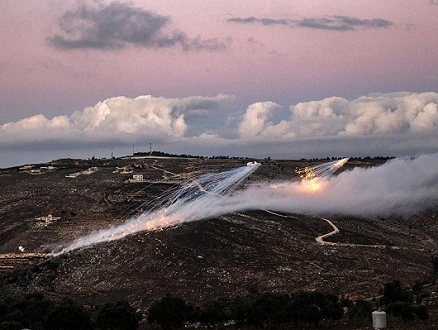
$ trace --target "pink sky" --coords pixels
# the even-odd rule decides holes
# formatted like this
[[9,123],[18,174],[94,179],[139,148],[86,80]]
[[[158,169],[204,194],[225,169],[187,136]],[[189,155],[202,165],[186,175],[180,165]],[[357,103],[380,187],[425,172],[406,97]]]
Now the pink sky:
[[[64,13],[76,11],[80,2],[90,8],[97,8],[94,1],[69,2],[50,0],[45,1],[5,0],[0,2],[1,22],[0,47],[0,125],[38,114],[51,118],[60,115],[69,115],[111,97],[124,96],[134,98],[141,95],[151,95],[155,97],[178,98],[224,94],[234,96],[234,103],[224,113],[223,123],[235,116],[241,116],[252,103],[273,101],[286,110],[279,118],[288,118],[287,108],[303,101],[315,101],[334,96],[353,99],[372,93],[405,92],[434,92],[438,83],[438,41],[438,2],[431,0],[368,0],[274,1],[248,0],[236,1],[226,0],[148,1],[118,2],[131,12],[152,13],[169,21],[159,31],[160,35],[169,37],[176,31],[184,35],[184,42],[191,43],[196,37],[202,46],[198,49],[183,50],[180,43],[167,47],[116,40],[124,44],[118,49],[83,47],[62,48],[50,42],[57,35],[67,40],[82,41],[79,29],[70,36],[60,22],[66,23]],[[223,47],[209,49],[205,45],[211,41]],[[100,1],[101,9],[110,6],[111,1]],[[205,131],[213,130],[205,119]],[[272,24],[263,24],[262,19],[270,19]],[[217,117],[211,127],[218,127]]]

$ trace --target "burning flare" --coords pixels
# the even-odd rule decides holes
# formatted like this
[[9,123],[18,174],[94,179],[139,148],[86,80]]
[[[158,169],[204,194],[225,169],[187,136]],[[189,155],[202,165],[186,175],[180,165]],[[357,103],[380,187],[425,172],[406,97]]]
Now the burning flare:
[[184,186],[166,191],[158,200],[159,202],[149,207],[149,211],[128,220],[119,226],[91,233],[90,235],[79,238],[59,252],[52,253],[58,255],[83,247],[89,246],[97,243],[110,241],[120,239],[128,235],[143,231],[150,231],[179,225],[185,222],[194,221],[217,216],[221,213],[219,205],[224,201],[224,198],[230,196],[238,186],[256,170],[261,165],[256,162],[250,162],[245,166],[218,173],[209,173],[193,179],[187,182]]
[[339,160],[317,165],[310,167],[305,167],[301,169],[297,169],[296,172],[302,180],[301,185],[297,187],[298,192],[305,193],[313,193],[319,191],[325,187],[325,182],[334,172],[340,168],[347,162],[349,158],[344,158]]

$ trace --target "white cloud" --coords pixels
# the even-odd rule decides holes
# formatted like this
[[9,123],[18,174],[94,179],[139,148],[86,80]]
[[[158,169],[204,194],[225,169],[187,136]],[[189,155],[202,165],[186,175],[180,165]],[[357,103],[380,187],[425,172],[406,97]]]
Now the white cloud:
[[179,100],[156,98],[149,96],[140,96],[134,99],[122,97],[111,98],[92,107],[87,108],[80,112],[76,112],[71,116],[72,124],[75,127],[85,131],[98,130],[111,130],[117,132],[132,134],[148,135],[153,134],[176,137],[183,137],[187,129],[186,123],[184,119],[184,115],[179,107]]
[[239,116],[235,115],[233,122],[229,122],[232,97],[225,95],[210,97],[197,96],[182,98],[171,98],[144,96],[129,98],[121,96],[108,99],[67,116],[58,116],[50,119],[41,114],[0,126],[0,147],[5,151],[63,150],[84,149],[91,154],[93,149],[138,145],[143,146],[152,143],[160,150],[181,154],[245,156],[249,157],[300,158],[336,156],[396,156],[438,151],[438,93],[404,93],[370,95],[351,100],[339,97],[331,97],[317,101],[297,103],[286,110],[275,102],[260,102],[252,104]]
[[283,137],[284,139],[344,136],[365,136],[391,134],[420,133],[432,133],[438,129],[438,93],[395,93],[393,94],[379,94],[361,97],[350,101],[340,97],[332,97],[317,101],[299,103],[290,107],[291,113],[290,118],[275,124],[266,120],[275,108],[267,106],[263,103],[257,103],[249,106],[238,129],[241,137],[257,137],[269,139]]
[[215,97],[190,97],[179,99],[145,96],[140,96],[136,98],[116,97],[105,100],[83,110],[74,112],[70,117],[60,116],[49,119],[42,114],[34,116],[0,126],[0,134],[5,142],[10,137],[26,142],[29,138],[28,133],[33,132],[32,139],[45,140],[49,138],[62,138],[73,135],[83,138],[115,139],[121,136],[136,138],[137,137],[160,137],[164,139],[180,138],[185,137],[188,127],[185,117],[185,112],[192,116],[205,116],[208,111],[230,98],[225,95],[219,95]]
[[241,137],[248,138],[254,137],[260,134],[265,129],[266,125],[272,125],[268,121],[273,111],[277,110],[280,106],[278,104],[271,102],[259,102],[250,105],[243,116],[243,118],[239,125],[238,132]]

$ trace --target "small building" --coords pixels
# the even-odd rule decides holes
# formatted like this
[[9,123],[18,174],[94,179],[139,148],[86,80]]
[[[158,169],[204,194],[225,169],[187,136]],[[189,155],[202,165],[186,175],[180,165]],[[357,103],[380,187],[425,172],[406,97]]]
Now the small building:
[[133,179],[129,179],[129,182],[144,182],[145,180],[143,174],[134,174],[132,178]]
[[51,214],[46,215],[48,216],[43,216],[35,218],[35,220],[40,221],[42,221],[47,224],[52,223],[50,222],[55,221],[61,219],[61,217],[55,217]]

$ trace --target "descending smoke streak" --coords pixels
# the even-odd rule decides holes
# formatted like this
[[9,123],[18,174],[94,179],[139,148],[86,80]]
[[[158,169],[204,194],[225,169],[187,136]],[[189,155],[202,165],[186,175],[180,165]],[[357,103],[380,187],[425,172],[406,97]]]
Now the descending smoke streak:
[[182,188],[172,189],[166,192],[159,198],[159,202],[154,205],[146,212],[137,217],[130,219],[123,224],[114,228],[102,230],[80,238],[59,252],[55,252],[54,255],[58,255],[83,247],[89,246],[97,243],[106,242],[119,239],[131,234],[142,231],[149,231],[178,225],[184,222],[193,221],[216,216],[222,214],[220,204],[222,200],[231,195],[236,188],[258,168],[261,164],[254,162],[250,162],[245,166],[227,171],[207,174],[191,180],[185,184]]
[[414,159],[394,159],[382,165],[369,168],[361,168],[357,167],[350,171],[345,171],[336,176],[331,176],[316,190],[303,190],[303,182],[282,182],[275,185],[269,184],[252,187],[238,195],[229,198],[229,204],[235,206],[227,211],[232,212],[236,210],[270,209],[274,211],[313,215],[344,215],[375,218],[379,217],[400,216],[406,218],[432,207],[438,207],[438,154],[420,156]]
[[343,166],[350,158],[344,158],[342,159],[317,165],[310,167],[306,167],[302,169],[297,169],[296,172],[303,180],[311,180],[317,178],[321,180],[327,179],[329,177],[337,170]]
[[158,204],[149,211],[114,228],[100,231],[78,239],[55,255],[97,243],[118,239],[135,232],[153,230],[181,224],[185,222],[198,220],[246,210],[267,210],[314,215],[348,215],[366,217],[393,216],[409,216],[431,207],[436,207],[438,200],[438,154],[420,156],[415,159],[394,159],[380,166],[368,168],[355,168],[350,171],[345,171],[336,176],[324,176],[324,181],[308,189],[303,183],[314,183],[315,180],[291,181],[276,183],[261,183],[243,190],[236,194],[232,194],[234,189],[261,165],[257,163],[249,163],[247,166],[224,172],[202,176],[191,181],[182,188],[171,191],[161,197],[162,202]]
[[340,168],[347,162],[349,158],[344,158],[339,160],[316,165],[311,167],[305,167],[301,169],[297,169],[296,172],[300,177],[302,179],[301,186],[298,187],[297,190],[303,193],[316,192],[321,190],[325,186],[325,181],[331,177],[334,172]]

